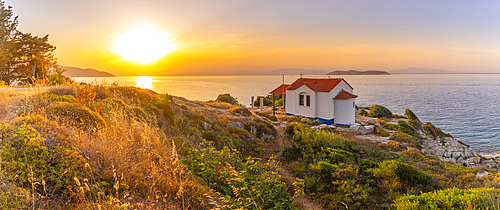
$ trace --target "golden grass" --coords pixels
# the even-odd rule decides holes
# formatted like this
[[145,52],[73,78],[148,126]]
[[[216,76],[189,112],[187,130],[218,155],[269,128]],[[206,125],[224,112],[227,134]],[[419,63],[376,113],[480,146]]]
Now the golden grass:
[[[58,118],[53,118],[59,126],[70,133],[75,146],[89,164],[90,176],[84,180],[74,180],[80,186],[80,191],[64,195],[44,196],[41,183],[33,184],[33,190],[29,192],[30,199],[21,206],[28,207],[58,209],[114,209],[118,207],[128,209],[207,209],[210,196],[208,189],[195,181],[182,163],[180,163],[171,136],[167,136],[155,123],[148,123],[133,116],[128,113],[117,110],[113,113],[107,113],[105,118],[107,122],[104,127],[92,130],[84,130]],[[33,89],[8,89],[0,91],[0,95],[4,100],[0,100],[0,113],[4,121],[15,119],[20,114],[39,114],[46,117],[45,107],[54,103],[40,96],[48,92],[61,95],[74,94],[77,87],[69,87]],[[141,106],[141,101],[132,99],[102,87],[89,87],[100,92],[102,98],[113,96],[126,102],[128,107]],[[7,191],[15,194],[14,189]],[[147,111],[140,114],[152,114]],[[9,185],[4,180],[3,185]]]
[[222,109],[229,109],[234,107],[236,106],[229,103],[217,101],[208,101],[206,102],[202,102],[202,104],[212,107]]

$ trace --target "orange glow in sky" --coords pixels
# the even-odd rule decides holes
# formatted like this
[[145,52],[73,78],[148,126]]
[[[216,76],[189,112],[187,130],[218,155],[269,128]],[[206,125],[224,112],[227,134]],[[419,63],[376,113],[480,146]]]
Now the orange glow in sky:
[[153,62],[166,55],[174,50],[174,46],[167,38],[164,34],[150,27],[146,26],[139,26],[129,30],[123,35],[119,38],[118,42],[114,45],[113,50],[123,57],[124,60],[131,61],[136,63],[145,64]]
[[321,70],[375,69],[392,71],[411,67],[434,68],[465,72],[500,72],[500,12],[500,1],[420,1],[416,0],[380,2],[367,0],[353,1],[306,1],[286,0],[264,1],[196,0],[190,1],[136,0],[107,1],[97,0],[77,1],[55,0],[41,2],[34,0],[5,0],[5,4],[12,6],[14,15],[19,15],[19,31],[39,36],[49,35],[49,42],[57,47],[54,53],[60,65],[95,69],[109,72],[118,76],[169,75],[206,75],[248,71],[261,72],[284,68],[297,68]]

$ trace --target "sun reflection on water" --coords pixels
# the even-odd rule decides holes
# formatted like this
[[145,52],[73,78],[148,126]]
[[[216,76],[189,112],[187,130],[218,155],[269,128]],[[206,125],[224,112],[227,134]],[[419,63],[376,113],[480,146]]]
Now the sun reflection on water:
[[152,77],[148,76],[139,76],[141,77],[137,77],[136,83],[136,87],[146,89],[152,89],[152,84],[153,80]]

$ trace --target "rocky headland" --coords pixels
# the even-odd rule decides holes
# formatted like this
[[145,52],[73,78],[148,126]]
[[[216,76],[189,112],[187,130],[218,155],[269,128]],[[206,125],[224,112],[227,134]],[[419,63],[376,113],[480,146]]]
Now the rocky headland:
[[[454,138],[451,134],[445,133],[430,122],[422,123],[414,113],[407,109],[405,116],[397,116],[397,118],[388,119],[388,121],[383,123],[377,122],[377,117],[357,116],[356,123],[347,128],[335,128],[340,131],[349,131],[355,133],[359,137],[368,139],[372,141],[384,144],[394,141],[402,142],[406,149],[414,149],[420,151],[425,154],[433,155],[443,161],[448,161],[458,165],[473,167],[493,169],[498,172],[500,169],[500,156],[496,155],[492,155],[488,156],[479,154],[475,151],[467,144]],[[390,130],[404,123],[398,121],[403,121],[412,127],[407,133],[413,133],[413,135],[397,135],[398,131]],[[391,136],[385,136],[375,135],[377,127],[386,129]],[[412,144],[411,141],[419,142]]]

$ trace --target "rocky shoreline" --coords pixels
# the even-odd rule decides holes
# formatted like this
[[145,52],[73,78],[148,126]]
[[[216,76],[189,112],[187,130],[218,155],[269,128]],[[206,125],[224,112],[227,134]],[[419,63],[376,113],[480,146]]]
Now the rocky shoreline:
[[[451,135],[443,132],[438,128],[428,122],[424,124],[416,118],[413,126],[414,132],[420,136],[421,143],[421,147],[413,147],[407,144],[405,145],[407,149],[413,149],[418,150],[425,154],[429,154],[435,156],[443,161],[448,161],[458,165],[470,167],[487,168],[499,172],[500,170],[500,155],[496,153],[483,155],[475,151],[468,145],[456,139]],[[336,128],[339,131],[348,131],[356,133],[359,137],[366,138],[372,141],[376,141],[382,143],[387,143],[391,141],[389,137],[383,137],[371,135],[377,126],[383,127],[381,124],[376,122],[376,118],[357,116],[356,123],[347,128],[340,127]],[[401,118],[406,122],[412,121],[405,118]],[[392,134],[396,131],[388,131]]]

